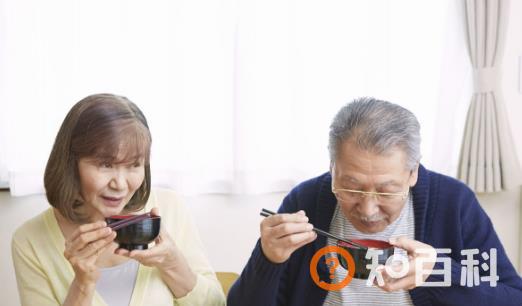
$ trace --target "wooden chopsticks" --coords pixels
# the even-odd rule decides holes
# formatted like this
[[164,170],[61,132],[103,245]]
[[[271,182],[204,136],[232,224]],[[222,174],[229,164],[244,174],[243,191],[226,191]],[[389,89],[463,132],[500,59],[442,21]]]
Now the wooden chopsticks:
[[137,215],[132,217],[126,218],[120,221],[114,222],[107,225],[114,230],[117,230],[123,227],[133,224],[151,217],[151,213],[143,213],[145,214]]
[[[314,227],[313,229],[317,234],[321,235],[340,241],[347,243],[357,248],[362,249],[367,249],[367,247],[365,246],[350,240],[340,238],[330,233]],[[277,214],[276,213],[269,210],[263,208],[260,214],[262,216],[267,217],[273,215]]]

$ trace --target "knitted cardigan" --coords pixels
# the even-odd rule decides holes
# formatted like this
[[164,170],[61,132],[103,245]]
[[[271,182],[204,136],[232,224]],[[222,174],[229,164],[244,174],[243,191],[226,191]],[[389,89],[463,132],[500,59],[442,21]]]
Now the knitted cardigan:
[[[418,287],[408,291],[414,304],[419,305],[522,305],[522,280],[508,259],[490,220],[479,204],[473,192],[462,183],[452,178],[428,170],[420,165],[417,183],[412,189],[415,224],[415,239],[430,245],[435,248],[450,248],[452,253],[437,255],[451,259],[451,287]],[[272,263],[264,256],[259,239],[249,260],[240,276],[231,289],[228,296],[228,305],[265,305],[322,305],[328,292],[315,285],[310,275],[310,262],[313,255],[326,244],[326,237],[319,236],[315,241],[296,250],[286,262],[279,264]],[[328,231],[337,201],[331,190],[331,177],[328,172],[320,176],[302,183],[293,189],[285,198],[278,211],[280,213],[290,213],[304,210],[310,221],[317,228]],[[480,253],[473,258],[485,263],[480,254],[490,251],[493,247],[497,249],[497,274],[499,278],[496,287],[492,287],[489,282],[481,282],[476,286],[468,287],[460,285],[462,266],[460,261],[466,258],[461,254],[461,250],[478,249]],[[317,269],[320,279],[330,283],[329,273],[323,256],[319,262]],[[443,281],[443,276],[432,273],[426,281]],[[443,263],[437,261],[434,270],[443,270]],[[486,272],[479,266],[480,276],[487,276],[490,271]]]

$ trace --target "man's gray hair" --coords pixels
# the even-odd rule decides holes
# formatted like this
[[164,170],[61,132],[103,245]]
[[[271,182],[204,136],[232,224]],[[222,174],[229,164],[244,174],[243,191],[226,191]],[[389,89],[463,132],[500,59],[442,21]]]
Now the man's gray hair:
[[420,126],[418,121],[412,112],[398,105],[388,102],[369,97],[365,97],[356,99],[341,108],[334,118],[330,126],[329,139],[329,150],[331,163],[335,162],[339,148],[344,141],[353,139],[360,149],[367,150],[377,154],[385,154],[393,149],[400,148],[406,153],[408,170],[412,170],[420,160],[421,156],[420,151]]

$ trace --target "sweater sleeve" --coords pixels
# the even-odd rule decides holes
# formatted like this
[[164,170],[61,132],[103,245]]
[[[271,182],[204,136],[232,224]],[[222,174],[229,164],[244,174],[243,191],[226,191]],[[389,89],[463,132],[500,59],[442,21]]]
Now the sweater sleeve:
[[[270,262],[265,256],[262,249],[260,239],[259,239],[247,263],[240,276],[233,285],[229,291],[227,303],[230,306],[242,305],[261,306],[287,305],[285,291],[287,277],[285,277],[285,272],[288,261],[278,264]],[[290,194],[286,196],[277,213],[295,212],[297,207],[295,197],[295,188]]]
[[[497,250],[497,258],[496,262],[498,279],[496,286],[492,286],[489,281],[480,281],[478,285],[470,287],[460,285],[463,266],[459,260],[454,259],[455,257],[466,258],[459,250],[451,257],[443,255],[438,257],[450,259],[451,272],[450,287],[420,287],[413,291],[418,291],[419,302],[426,298],[436,302],[436,304],[455,305],[522,305],[522,280],[510,262],[489,218],[480,206],[475,196],[471,192],[466,198],[466,203],[460,215],[462,229],[461,233],[463,246],[462,250],[471,249],[478,249],[480,253],[475,255],[473,259],[478,259],[480,264],[485,263],[490,266],[487,272],[479,265],[479,277],[488,276],[491,269],[492,262],[483,260],[481,254],[486,251],[489,256],[491,248]],[[427,281],[443,282],[443,275],[431,274]],[[435,265],[435,270],[443,270],[443,263],[439,262]]]
[[160,213],[170,216],[164,220],[169,220],[166,225],[171,235],[178,246],[181,250],[191,269],[196,275],[196,285],[188,294],[180,298],[174,298],[174,304],[182,306],[189,305],[195,305],[216,306],[225,305],[225,297],[221,286],[206,256],[206,251],[199,235],[197,227],[189,211],[173,192],[165,190],[157,191],[161,194],[159,202],[163,202],[160,208]]
[[19,239],[16,234],[13,238],[11,246],[12,250],[12,257],[14,265],[21,305],[24,306],[40,305],[45,306],[53,306],[60,305],[53,293],[49,280],[40,265],[38,261],[32,253],[29,246],[24,244],[23,240]]

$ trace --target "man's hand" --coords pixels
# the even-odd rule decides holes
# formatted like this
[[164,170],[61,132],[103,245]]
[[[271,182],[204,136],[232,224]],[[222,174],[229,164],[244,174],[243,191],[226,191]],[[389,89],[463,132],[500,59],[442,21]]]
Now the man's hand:
[[[404,236],[402,236],[395,239],[391,238],[389,243],[396,247],[401,248],[407,251],[409,259],[409,268],[405,276],[398,278],[392,278],[382,265],[378,269],[382,274],[385,283],[381,286],[376,281],[374,284],[385,291],[390,292],[400,290],[410,290],[422,284],[431,273],[434,267],[437,255],[435,249],[429,245],[416,240],[410,239]],[[393,271],[397,272],[401,270],[403,266],[398,266],[394,267],[390,267]],[[420,278],[419,283],[416,282],[416,273],[422,273],[422,278]],[[422,270],[417,271],[417,267]]]
[[269,261],[276,263],[282,263],[286,261],[295,250],[315,240],[317,236],[313,229],[313,225],[309,223],[304,211],[300,211],[292,214],[278,214],[265,218],[260,225],[262,251]]

